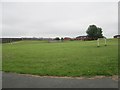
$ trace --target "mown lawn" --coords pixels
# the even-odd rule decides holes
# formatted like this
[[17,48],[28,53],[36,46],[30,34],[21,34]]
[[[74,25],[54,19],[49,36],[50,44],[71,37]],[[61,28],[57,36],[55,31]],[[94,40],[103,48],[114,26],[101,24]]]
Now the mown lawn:
[[2,45],[2,59],[3,71],[8,72],[12,72],[28,74],[32,74],[44,76],[90,76],[103,75],[107,76],[116,75],[118,74],[118,40],[116,39],[108,39],[107,42],[108,46],[105,47],[103,43],[102,43],[100,47],[97,47],[96,41],[69,41],[65,42],[49,43],[45,41],[20,41],[16,43],[10,44],[9,43],[5,44]]

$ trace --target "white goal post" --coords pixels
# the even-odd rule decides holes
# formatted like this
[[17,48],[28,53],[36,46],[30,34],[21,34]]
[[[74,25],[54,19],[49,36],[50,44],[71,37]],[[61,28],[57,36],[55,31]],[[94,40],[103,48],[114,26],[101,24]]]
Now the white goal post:
[[107,39],[105,38],[98,38],[97,41],[97,47],[101,47],[99,46],[101,45],[107,46]]

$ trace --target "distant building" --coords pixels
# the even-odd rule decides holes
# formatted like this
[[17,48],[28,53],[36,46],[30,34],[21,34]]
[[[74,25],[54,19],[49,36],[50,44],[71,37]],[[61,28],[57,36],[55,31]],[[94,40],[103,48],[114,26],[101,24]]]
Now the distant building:
[[91,40],[93,39],[87,36],[79,36],[74,39],[76,40]]
[[83,40],[89,37],[87,36],[78,36],[77,38],[76,36],[76,40]]
[[69,37],[65,37],[64,40],[71,40],[71,38]]
[[114,38],[120,38],[120,35],[115,35]]

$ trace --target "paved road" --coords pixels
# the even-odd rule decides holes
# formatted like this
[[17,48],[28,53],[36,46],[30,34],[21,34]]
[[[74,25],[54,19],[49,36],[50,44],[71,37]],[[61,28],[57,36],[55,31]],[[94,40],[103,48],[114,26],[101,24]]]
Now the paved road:
[[73,78],[75,79],[71,78],[58,78],[42,77],[28,76],[24,75],[9,73],[3,73],[2,78],[2,87],[5,88],[118,88],[118,81],[113,80],[109,78],[95,79],[77,79]]

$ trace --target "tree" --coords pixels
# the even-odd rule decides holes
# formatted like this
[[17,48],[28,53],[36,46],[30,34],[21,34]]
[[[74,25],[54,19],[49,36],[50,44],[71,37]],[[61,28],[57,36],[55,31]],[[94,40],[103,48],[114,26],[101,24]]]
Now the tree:
[[95,25],[90,25],[87,30],[86,32],[88,36],[89,37],[93,39],[103,38],[102,29],[103,28],[100,28]]
[[98,38],[103,38],[102,30],[103,29],[98,27],[97,30],[98,28],[97,34]]
[[53,40],[61,40],[59,39],[61,38],[57,37]]
[[61,41],[63,41],[64,40],[62,36]]

